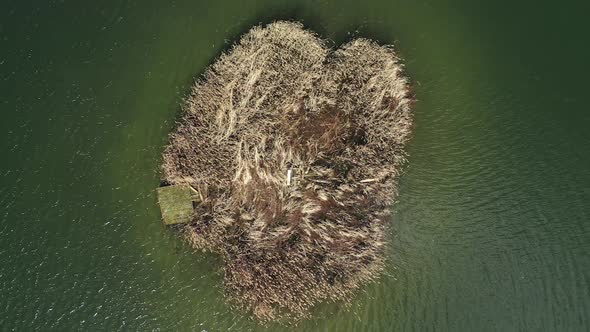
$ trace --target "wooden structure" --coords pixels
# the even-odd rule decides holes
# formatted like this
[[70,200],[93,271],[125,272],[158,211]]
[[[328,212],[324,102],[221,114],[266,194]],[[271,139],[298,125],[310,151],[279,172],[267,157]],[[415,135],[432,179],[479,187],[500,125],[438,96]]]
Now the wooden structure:
[[199,201],[198,192],[188,185],[173,185],[157,188],[158,202],[160,206],[163,221],[165,225],[170,225],[181,224],[190,222],[194,211],[193,203]]

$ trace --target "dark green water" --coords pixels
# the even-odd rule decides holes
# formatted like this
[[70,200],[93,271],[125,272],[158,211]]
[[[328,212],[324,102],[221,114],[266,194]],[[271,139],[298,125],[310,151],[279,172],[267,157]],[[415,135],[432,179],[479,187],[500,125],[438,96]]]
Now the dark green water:
[[297,19],[338,44],[356,34],[395,44],[405,60],[419,100],[415,110],[415,135],[409,147],[410,162],[401,181],[401,193],[395,209],[388,266],[381,280],[364,288],[348,311],[336,305],[320,306],[312,319],[291,330],[317,331],[584,331],[590,329],[590,111],[587,105],[590,59],[588,2],[580,1],[387,1],[171,1],[4,1],[0,15],[0,290],[0,330],[109,330],[160,330],[215,331],[290,330],[273,324],[266,329],[224,305],[218,257],[191,252],[181,240],[162,226],[155,200],[160,153],[179,109],[178,104],[193,80],[215,57],[252,24],[279,19]]

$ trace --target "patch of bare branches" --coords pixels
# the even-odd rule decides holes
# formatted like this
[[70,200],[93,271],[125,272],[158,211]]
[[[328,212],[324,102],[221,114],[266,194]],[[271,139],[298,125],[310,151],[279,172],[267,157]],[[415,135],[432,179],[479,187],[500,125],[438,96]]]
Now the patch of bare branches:
[[224,259],[225,287],[228,299],[263,320],[298,319],[308,316],[310,308],[322,301],[348,301],[357,289],[378,275],[383,266],[384,246],[391,205],[396,195],[396,181],[405,156],[403,148],[410,135],[412,119],[410,110],[413,100],[402,66],[393,49],[365,39],[356,39],[335,50],[328,48],[324,41],[297,23],[277,22],[264,27],[253,27],[228,53],[221,55],[194,87],[163,157],[163,179],[172,184],[188,183],[199,191],[204,201],[196,208],[193,222],[185,227],[184,232],[194,247],[220,253]]

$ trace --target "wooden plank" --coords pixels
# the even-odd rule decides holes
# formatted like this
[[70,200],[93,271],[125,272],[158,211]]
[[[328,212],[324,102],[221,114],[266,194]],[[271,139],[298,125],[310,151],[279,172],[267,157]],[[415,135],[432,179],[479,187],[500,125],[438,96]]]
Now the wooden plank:
[[157,189],[158,202],[160,206],[162,217],[164,224],[169,225],[187,223],[191,221],[191,217],[194,212],[193,205],[193,194],[189,185],[174,185],[172,186],[161,187]]

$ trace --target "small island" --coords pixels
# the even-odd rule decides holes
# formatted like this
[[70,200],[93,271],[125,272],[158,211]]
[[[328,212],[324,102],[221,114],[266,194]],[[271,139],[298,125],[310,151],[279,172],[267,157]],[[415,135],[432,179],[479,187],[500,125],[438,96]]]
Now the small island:
[[[246,33],[236,45],[217,59],[194,85],[163,155],[163,184],[178,189],[160,190],[160,203],[165,219],[174,224],[195,248],[216,252],[224,258],[224,288],[229,302],[251,313],[261,321],[302,319],[309,316],[311,308],[320,302],[339,301],[347,303],[358,289],[378,276],[383,267],[392,204],[397,194],[396,185],[406,155],[404,147],[411,134],[413,97],[400,60],[392,48],[366,39],[355,39],[335,50],[328,47],[325,41],[295,22],[277,22],[264,26],[256,26]],[[178,202],[180,207],[174,211],[166,209]],[[173,197],[184,197],[185,204]]]

